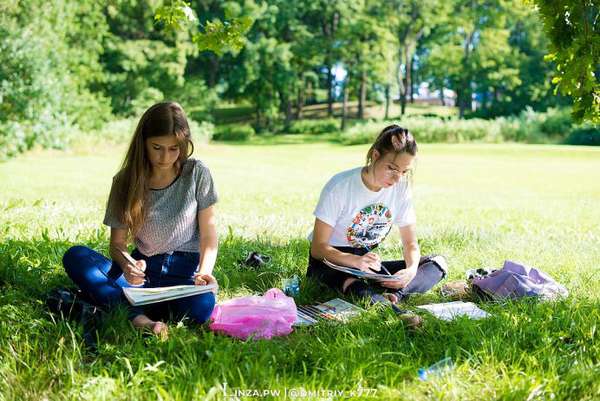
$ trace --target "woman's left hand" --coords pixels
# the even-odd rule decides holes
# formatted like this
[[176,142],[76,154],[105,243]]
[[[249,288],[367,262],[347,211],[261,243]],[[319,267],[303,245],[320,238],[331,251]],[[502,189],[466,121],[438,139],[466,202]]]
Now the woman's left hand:
[[394,276],[402,278],[401,280],[389,281],[385,280],[380,282],[380,285],[384,287],[394,289],[398,289],[406,287],[415,276],[417,272],[417,268],[416,267],[412,268],[409,268],[401,270],[395,273]]
[[216,279],[213,275],[209,274],[205,274],[197,273],[194,277],[195,281],[195,285],[203,285],[214,284],[216,285],[215,289],[211,291],[216,294],[218,289],[218,283]]

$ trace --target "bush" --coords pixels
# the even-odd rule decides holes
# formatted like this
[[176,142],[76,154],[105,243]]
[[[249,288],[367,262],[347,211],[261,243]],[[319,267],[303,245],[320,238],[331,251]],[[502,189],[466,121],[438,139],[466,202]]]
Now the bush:
[[213,139],[219,141],[245,141],[256,135],[253,127],[249,125],[230,125],[228,126],[223,126],[219,127],[213,136]]
[[340,135],[340,141],[347,145],[372,143],[380,132],[384,128],[388,125],[395,123],[403,127],[410,129],[418,142],[454,142],[452,143],[471,141],[499,142],[502,140],[501,127],[497,122],[478,119],[464,120],[444,120],[439,118],[419,117],[408,117],[399,122],[390,121],[361,123],[354,126]]
[[564,141],[566,144],[575,145],[600,146],[600,127],[582,127],[573,130],[568,137]]
[[340,121],[336,119],[317,119],[315,120],[308,119],[304,120],[299,120],[292,122],[291,126],[284,133],[295,134],[317,134],[332,133],[338,131],[340,128]]
[[213,139],[215,128],[213,124],[209,122],[204,121],[199,123],[192,119],[188,119],[189,124],[193,142],[196,144],[207,144]]
[[551,108],[547,110],[547,112],[541,114],[542,120],[540,127],[541,131],[547,135],[547,136],[565,138],[571,130],[573,125],[571,114],[571,110],[568,108]]

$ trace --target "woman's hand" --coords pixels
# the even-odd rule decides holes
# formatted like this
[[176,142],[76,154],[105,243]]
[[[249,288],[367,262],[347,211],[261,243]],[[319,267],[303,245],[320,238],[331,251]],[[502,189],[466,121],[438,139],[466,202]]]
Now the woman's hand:
[[364,255],[359,257],[355,267],[365,272],[381,271],[381,260],[378,254],[371,252],[369,252]]
[[135,265],[131,263],[126,263],[123,274],[125,278],[130,284],[135,285],[139,285],[143,284],[145,280],[145,276],[146,264],[145,260],[136,260]]
[[205,274],[197,273],[194,278],[194,281],[195,285],[205,285],[214,284],[217,286],[211,291],[215,294],[217,293],[218,289],[218,283],[216,279],[213,275],[209,274]]
[[415,276],[417,272],[417,267],[412,267],[414,268],[409,268],[401,270],[395,273],[394,276],[402,278],[400,280],[392,281],[384,280],[380,281],[380,285],[387,288],[396,289],[404,288],[412,281]]

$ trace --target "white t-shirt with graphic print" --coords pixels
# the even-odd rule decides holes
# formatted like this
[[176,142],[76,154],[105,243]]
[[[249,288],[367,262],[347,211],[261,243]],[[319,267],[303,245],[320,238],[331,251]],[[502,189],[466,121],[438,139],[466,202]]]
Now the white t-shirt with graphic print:
[[[341,247],[370,248],[383,241],[390,231],[393,224],[402,227],[416,223],[416,217],[412,202],[412,195],[409,182],[406,178],[402,178],[398,183],[390,187],[381,189],[377,192],[372,191],[366,187],[361,178],[362,166],[336,174],[330,179],[322,190],[319,201],[314,211],[314,216],[333,228],[333,232],[329,242],[331,246]],[[312,231],[308,239],[312,241]]]

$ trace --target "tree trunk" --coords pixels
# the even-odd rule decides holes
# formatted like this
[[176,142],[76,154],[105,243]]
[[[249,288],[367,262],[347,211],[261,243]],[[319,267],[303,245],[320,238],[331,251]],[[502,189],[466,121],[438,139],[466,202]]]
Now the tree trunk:
[[385,87],[385,114],[384,119],[387,120],[389,119],[389,110],[391,93],[390,88],[390,84],[388,83]]
[[284,104],[285,118],[284,125],[284,129],[286,132],[289,128],[293,119],[293,113],[292,102],[290,98],[286,96],[283,102]]
[[[409,65],[407,69],[407,80],[410,91],[410,103],[414,105],[414,85],[413,81],[414,65],[414,55],[411,55]],[[407,58],[408,56],[408,51],[407,53]]]
[[361,75],[361,78],[359,92],[358,118],[360,119],[364,119],[365,114],[364,112],[366,100],[367,86],[367,72],[363,71]]
[[207,85],[209,88],[213,88],[216,85],[217,81],[217,76],[219,68],[219,58],[217,57],[212,53],[210,53],[209,60],[209,65],[208,80]]
[[328,104],[327,113],[328,117],[332,117],[333,115],[333,80],[334,78],[331,63],[331,61],[327,60],[328,71],[327,78],[327,84],[328,98],[327,100]]
[[341,131],[344,131],[346,127],[347,110],[348,96],[348,90],[347,88],[349,83],[347,79],[343,86],[343,101],[342,110],[341,127]]
[[408,79],[410,83],[410,103],[413,104],[415,103],[415,83],[416,79],[415,70],[415,58],[414,53],[410,58],[410,69],[409,67],[410,74]]
[[403,94],[405,91],[402,74],[401,72],[402,66],[402,54],[400,51],[399,56],[399,58],[397,66],[396,74],[396,78],[399,90],[398,95],[399,101],[400,99],[401,109],[401,116],[403,116],[405,112],[405,102],[403,105],[402,99],[404,98]]
[[464,76],[460,85],[461,86],[460,90],[457,90],[457,100],[459,104],[459,118],[464,118],[465,112],[467,108],[471,109],[471,89],[470,85],[471,83],[468,71],[467,70],[467,63],[470,57],[471,51],[470,47],[471,47],[474,37],[474,32],[470,32],[467,36],[465,40],[464,49],[464,54],[462,62],[463,68],[463,72]]
[[297,120],[302,118],[302,113],[305,100],[305,84],[303,81],[299,90],[298,95],[296,107],[296,115],[295,117]]
[[442,106],[446,106],[445,99],[444,90],[443,85],[440,89],[440,98],[441,104]]

